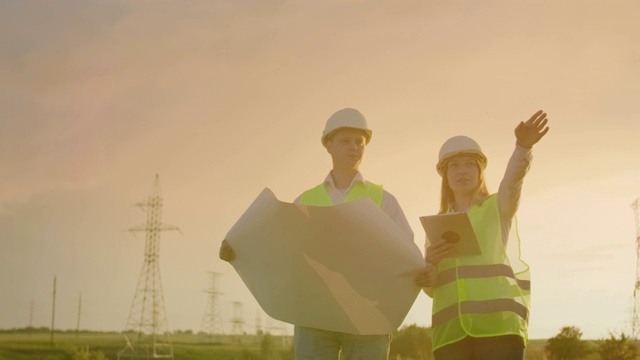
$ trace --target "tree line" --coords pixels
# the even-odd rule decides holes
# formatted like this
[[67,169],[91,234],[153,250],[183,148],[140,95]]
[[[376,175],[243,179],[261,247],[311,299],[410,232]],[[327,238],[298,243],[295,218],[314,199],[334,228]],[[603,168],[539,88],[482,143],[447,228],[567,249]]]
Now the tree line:
[[[608,338],[593,341],[582,339],[582,333],[578,327],[572,326],[566,326],[561,329],[559,333],[548,339],[542,349],[531,349],[526,352],[526,360],[636,360],[640,358],[637,341],[623,334],[617,335],[610,333]],[[390,350],[390,360],[432,360],[431,329],[410,325],[394,332]]]

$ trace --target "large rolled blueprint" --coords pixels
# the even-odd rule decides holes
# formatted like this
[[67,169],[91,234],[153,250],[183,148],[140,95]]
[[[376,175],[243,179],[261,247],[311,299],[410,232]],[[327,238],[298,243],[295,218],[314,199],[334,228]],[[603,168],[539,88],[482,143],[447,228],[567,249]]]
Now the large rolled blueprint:
[[415,276],[425,265],[423,256],[411,237],[396,224],[368,198],[328,207],[308,206],[279,201],[269,189],[265,188],[228,232],[226,239],[234,249],[236,257],[231,263],[263,310],[272,318],[296,325],[363,335],[392,333],[401,324],[421,289],[413,283]]

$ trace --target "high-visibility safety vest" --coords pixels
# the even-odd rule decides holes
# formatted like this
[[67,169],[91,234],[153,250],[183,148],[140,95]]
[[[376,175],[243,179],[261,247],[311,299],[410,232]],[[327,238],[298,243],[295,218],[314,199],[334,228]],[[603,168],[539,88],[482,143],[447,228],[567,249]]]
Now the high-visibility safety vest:
[[[369,197],[379,208],[382,203],[383,186],[372,183],[368,181],[360,182],[362,181],[356,181],[353,185],[350,191],[344,201],[345,203],[351,201],[362,198]],[[304,192],[301,196],[300,203],[304,205],[323,206],[330,206],[334,205],[323,183],[313,188]]]
[[526,347],[528,339],[527,331],[530,305],[530,281],[529,266],[520,259],[520,241],[515,220],[512,226],[507,246],[503,243],[500,217],[495,194],[488,198],[481,204],[472,206],[467,212],[482,251],[482,255],[477,255],[445,258],[438,265],[437,281],[433,291],[432,328],[433,350],[457,342],[468,336],[477,337],[484,337],[508,335],[518,335],[522,338]]

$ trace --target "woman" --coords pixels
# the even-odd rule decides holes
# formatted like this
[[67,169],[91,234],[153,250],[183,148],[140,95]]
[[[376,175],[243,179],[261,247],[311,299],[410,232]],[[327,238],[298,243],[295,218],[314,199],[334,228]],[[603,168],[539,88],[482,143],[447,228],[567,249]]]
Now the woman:
[[453,257],[451,252],[455,246],[441,239],[430,244],[426,250],[427,267],[416,277],[416,281],[433,300],[432,315],[432,337],[435,360],[463,359],[522,360],[527,342],[530,290],[528,265],[519,259],[519,240],[515,216],[518,207],[523,179],[529,168],[532,156],[532,148],[548,131],[546,114],[541,109],[525,122],[520,122],[515,130],[516,144],[497,194],[489,195],[483,175],[488,161],[479,145],[470,137],[458,136],[448,139],[440,149],[437,170],[442,177],[440,213],[467,212],[482,251],[481,255]]

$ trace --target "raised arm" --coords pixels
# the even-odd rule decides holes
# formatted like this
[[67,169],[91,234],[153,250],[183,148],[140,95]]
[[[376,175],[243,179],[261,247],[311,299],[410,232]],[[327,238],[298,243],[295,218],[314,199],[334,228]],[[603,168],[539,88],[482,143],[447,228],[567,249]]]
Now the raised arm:
[[503,178],[498,191],[498,202],[501,215],[504,223],[510,223],[518,208],[523,180],[529,168],[532,158],[531,148],[549,131],[547,115],[544,111],[539,110],[526,121],[518,124],[514,131],[516,139],[516,147],[509,161]]

